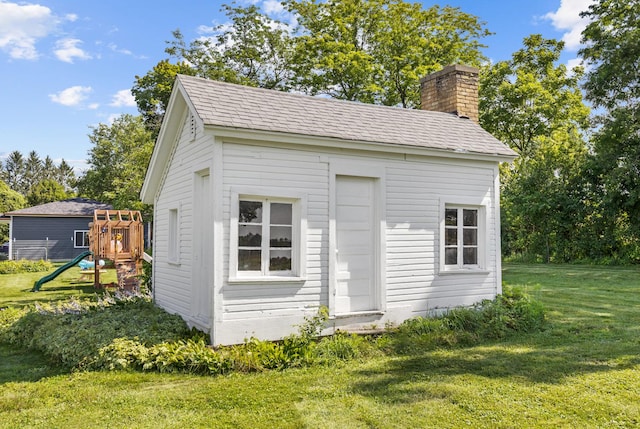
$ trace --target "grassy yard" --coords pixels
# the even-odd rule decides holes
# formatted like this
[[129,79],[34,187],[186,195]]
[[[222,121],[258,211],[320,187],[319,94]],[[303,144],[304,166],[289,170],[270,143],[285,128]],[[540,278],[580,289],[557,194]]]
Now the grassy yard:
[[[34,293],[31,292],[35,282],[47,274],[51,273],[63,264],[58,263],[48,272],[42,272],[26,273],[18,275],[8,275],[0,274],[0,307],[28,305],[37,302],[46,302],[75,297],[85,296],[96,293],[93,284],[93,277],[82,279],[79,267],[73,267],[65,271],[50,282],[44,283],[39,291]],[[110,269],[101,275],[100,279],[102,283],[118,282],[115,269]]]
[[[640,268],[623,267],[541,266],[507,265],[504,270],[504,282],[522,286],[547,308],[550,324],[547,331],[474,346],[435,350],[406,356],[380,357],[329,368],[323,367],[215,377],[158,374],[89,372],[68,374],[51,367],[40,355],[0,346],[0,428],[74,428],[78,427],[141,428],[222,427],[245,428],[415,428],[612,427],[640,427]],[[0,275],[0,306],[90,292],[85,286],[52,282],[36,295],[26,291],[39,276],[35,275],[16,287]]]

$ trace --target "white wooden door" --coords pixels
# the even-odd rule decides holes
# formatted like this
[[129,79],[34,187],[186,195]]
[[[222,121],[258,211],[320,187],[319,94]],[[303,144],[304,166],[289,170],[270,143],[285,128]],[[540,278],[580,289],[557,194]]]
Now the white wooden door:
[[337,314],[345,314],[376,309],[375,253],[377,247],[375,237],[375,179],[369,178],[346,176],[336,176],[336,272],[335,309]]
[[212,283],[212,268],[213,224],[211,220],[212,212],[210,178],[208,170],[195,174],[194,190],[193,235],[193,260],[192,283],[191,308],[192,316],[197,320],[206,325],[210,325],[210,302]]

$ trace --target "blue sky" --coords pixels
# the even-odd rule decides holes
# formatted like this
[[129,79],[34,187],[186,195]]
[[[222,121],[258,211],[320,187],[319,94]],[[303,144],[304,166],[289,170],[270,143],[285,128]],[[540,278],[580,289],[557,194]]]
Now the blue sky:
[[[52,0],[0,0],[0,160],[13,150],[20,150],[25,156],[33,149],[43,158],[49,156],[58,162],[63,158],[80,172],[85,166],[91,144],[88,137],[92,126],[110,121],[122,113],[138,114],[130,91],[136,75],[144,75],[159,61],[167,57],[164,50],[173,30],[180,29],[187,41],[209,34],[208,29],[225,22],[225,17],[220,11],[221,1],[131,0],[85,1]],[[594,0],[453,0],[442,2],[424,0],[424,6],[449,4],[479,17],[495,35],[485,39],[485,54],[493,61],[508,59],[513,52],[521,47],[523,37],[538,32],[549,38],[564,39],[567,44],[562,60],[571,66],[576,60],[580,32],[584,25],[577,15]],[[277,0],[253,0],[266,11],[283,20],[292,19],[281,12]]]

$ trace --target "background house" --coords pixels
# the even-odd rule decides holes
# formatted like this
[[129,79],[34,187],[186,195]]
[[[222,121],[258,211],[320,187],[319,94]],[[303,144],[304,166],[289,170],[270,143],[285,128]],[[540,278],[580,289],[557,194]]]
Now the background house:
[[10,237],[9,254],[9,259],[25,259],[36,260],[40,259],[59,260],[71,260],[88,249],[88,225],[93,219],[94,209],[112,209],[111,205],[83,198],[74,198],[66,200],[53,202],[14,211],[5,213],[5,216],[9,218],[9,233]]
[[440,112],[403,109],[324,99],[229,84],[178,75],[141,193],[144,203],[153,203],[155,224],[153,277],[155,301],[167,310],[181,315],[189,324],[210,332],[213,344],[238,343],[251,336],[275,340],[294,331],[303,318],[323,305],[329,307],[331,330],[379,326],[436,310],[492,298],[501,291],[499,188],[499,162],[512,160],[516,154],[477,125],[477,69],[454,65],[421,80],[422,107]]

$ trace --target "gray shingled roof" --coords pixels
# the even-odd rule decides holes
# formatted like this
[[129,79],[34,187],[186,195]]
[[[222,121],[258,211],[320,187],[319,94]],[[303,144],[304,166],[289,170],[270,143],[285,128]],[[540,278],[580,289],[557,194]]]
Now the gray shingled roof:
[[112,209],[112,205],[84,198],[74,198],[65,200],[47,203],[6,213],[4,215],[17,216],[69,216],[92,217],[95,209]]
[[231,84],[179,74],[178,80],[185,90],[190,101],[205,125],[296,134],[309,136],[335,138],[346,140],[419,147],[458,152],[464,152],[513,157],[516,153],[472,121],[446,113],[374,105],[308,96]]

